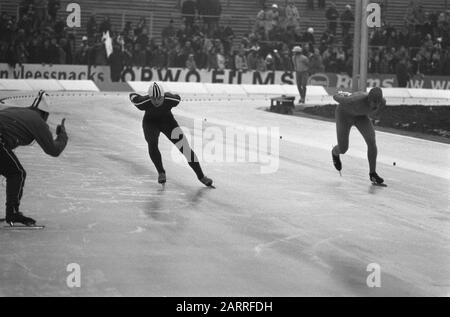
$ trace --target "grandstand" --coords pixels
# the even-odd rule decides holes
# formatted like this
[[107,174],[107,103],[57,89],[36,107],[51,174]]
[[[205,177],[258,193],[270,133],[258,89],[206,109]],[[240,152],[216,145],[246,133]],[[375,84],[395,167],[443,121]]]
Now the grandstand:
[[[180,0],[144,0],[112,1],[79,0],[82,10],[82,27],[81,36],[91,14],[96,13],[98,17],[109,16],[114,30],[118,31],[123,29],[125,22],[137,23],[142,16],[146,17],[147,23],[150,28],[150,36],[159,40],[162,29],[173,19],[176,27],[181,24],[181,14],[178,4]],[[256,14],[260,9],[257,1],[233,0],[222,0],[222,23],[232,25],[235,34],[238,38],[249,33],[255,21]],[[306,1],[297,1],[295,1],[301,17],[300,25],[303,31],[312,26],[315,30],[315,36],[318,38],[326,28],[326,21],[323,9],[308,10]],[[408,5],[406,0],[375,0],[374,2],[381,3],[384,20],[393,26],[398,27],[403,26],[403,18]],[[429,0],[420,2],[425,11],[432,12],[444,11],[449,9],[448,0]],[[0,5],[0,10],[13,15],[17,14],[18,1],[4,0]],[[354,5],[354,0],[334,0],[340,13],[346,4]],[[72,1],[64,0],[61,3],[60,17],[64,17],[68,14],[63,9]],[[285,0],[275,0],[269,3],[284,5]]]

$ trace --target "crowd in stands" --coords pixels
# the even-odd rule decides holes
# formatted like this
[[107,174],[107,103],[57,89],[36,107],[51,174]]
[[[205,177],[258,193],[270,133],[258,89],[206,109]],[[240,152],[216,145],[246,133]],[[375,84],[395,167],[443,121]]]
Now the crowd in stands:
[[[59,0],[21,0],[17,17],[3,12],[0,17],[0,63],[6,62],[12,66],[23,63],[68,64],[111,65],[114,80],[119,80],[120,71],[126,66],[181,67],[192,69],[217,69],[256,70],[260,71],[273,70],[292,71],[292,47],[300,45],[309,60],[309,73],[330,72],[351,74],[353,42],[353,8],[349,5],[340,8],[330,1],[318,0],[317,5],[327,23],[327,29],[319,35],[315,34],[314,25],[302,29],[300,21],[308,13],[300,12],[294,0],[279,0],[275,3],[259,0],[262,9],[256,14],[253,30],[247,36],[237,39],[229,21],[223,22],[220,18],[222,9],[220,0],[187,0],[178,2],[182,23],[175,24],[168,16],[167,23],[157,40],[149,36],[148,19],[143,17],[137,24],[127,23],[121,31],[114,28],[108,17],[99,18],[93,13],[81,35],[67,27],[64,21],[57,14],[61,4]],[[397,28],[384,21],[383,27],[370,30],[369,73],[399,73],[405,76],[420,75],[450,75],[450,12],[426,12],[417,0],[413,0],[406,9],[403,28]],[[307,10],[314,9],[314,1],[307,0]],[[110,37],[112,50],[108,51],[105,43]]]
[[[318,38],[314,33],[313,25],[302,31],[300,25],[301,17],[307,15],[307,12],[300,13],[293,0],[287,0],[280,4],[274,3],[269,5],[263,0],[264,6],[257,14],[255,25],[252,32],[243,41],[242,46],[246,52],[247,64],[242,55],[237,57],[240,67],[255,70],[275,69],[282,70],[293,70],[290,62],[291,48],[298,44],[303,48],[303,52],[310,60],[310,73],[321,72],[344,73],[351,74],[353,62],[353,30],[354,16],[352,7],[348,4],[340,10],[333,2],[328,1],[328,5],[323,11],[327,24],[325,31]],[[391,25],[383,19],[382,28],[375,28],[370,31],[369,46],[369,73],[387,73],[394,74],[399,73],[404,77],[410,77],[416,75],[450,75],[450,11],[442,12],[425,12],[419,1],[411,1],[405,11],[404,26],[398,29]],[[312,4],[309,9],[313,8]]]
[[12,16],[3,11],[0,15],[0,62],[5,62],[13,66],[17,64],[26,63],[69,64],[74,62],[73,50],[73,46],[75,42],[75,34],[67,27],[65,22],[57,17],[57,13],[61,5],[59,0],[23,0],[19,2],[18,15]]

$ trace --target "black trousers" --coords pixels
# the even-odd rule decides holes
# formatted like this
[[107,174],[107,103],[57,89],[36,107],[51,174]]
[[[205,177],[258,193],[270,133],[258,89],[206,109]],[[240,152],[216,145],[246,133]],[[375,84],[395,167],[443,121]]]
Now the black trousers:
[[0,174],[6,178],[6,209],[7,213],[18,211],[23,192],[26,177],[26,173],[15,154],[4,144],[0,141]]
[[180,151],[186,158],[190,167],[191,167],[199,179],[203,178],[204,176],[196,155],[191,148],[181,129],[173,116],[166,116],[158,120],[153,120],[148,116],[144,116],[143,123],[144,136],[148,144],[148,151],[151,159],[159,173],[165,172],[162,162],[161,154],[158,145],[159,136],[161,132],[174,144],[177,146]]

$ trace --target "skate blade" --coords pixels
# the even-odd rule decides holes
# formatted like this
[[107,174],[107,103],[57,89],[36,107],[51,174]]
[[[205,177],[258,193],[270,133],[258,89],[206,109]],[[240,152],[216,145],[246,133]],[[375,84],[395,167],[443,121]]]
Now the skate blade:
[[11,225],[6,225],[2,227],[4,228],[2,229],[7,230],[41,230],[45,228],[45,226],[33,225],[34,226],[19,225],[9,226]]
[[206,186],[213,189],[215,189],[217,188],[213,185],[208,185],[210,186]]
[[374,186],[381,187],[389,187],[387,185],[383,183],[381,184],[376,183],[372,182],[373,187]]

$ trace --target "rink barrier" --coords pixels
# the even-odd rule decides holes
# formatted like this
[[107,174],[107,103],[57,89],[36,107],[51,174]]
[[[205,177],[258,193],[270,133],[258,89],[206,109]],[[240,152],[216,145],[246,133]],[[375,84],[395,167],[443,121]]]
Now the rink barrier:
[[[173,91],[179,93],[187,101],[214,101],[241,100],[267,100],[275,96],[285,95],[298,97],[297,87],[293,85],[262,85],[210,83],[184,82],[164,82],[165,91]],[[112,83],[96,83],[90,80],[55,80],[33,79],[0,79],[0,91],[17,92],[34,92],[42,89],[53,92],[64,92],[65,97],[72,92],[129,92],[146,93],[149,83],[140,81]],[[450,106],[450,90],[442,90],[399,88],[382,88],[388,105],[413,105]],[[307,86],[307,94],[306,103],[311,105],[330,104],[336,104],[331,95],[323,86]]]

